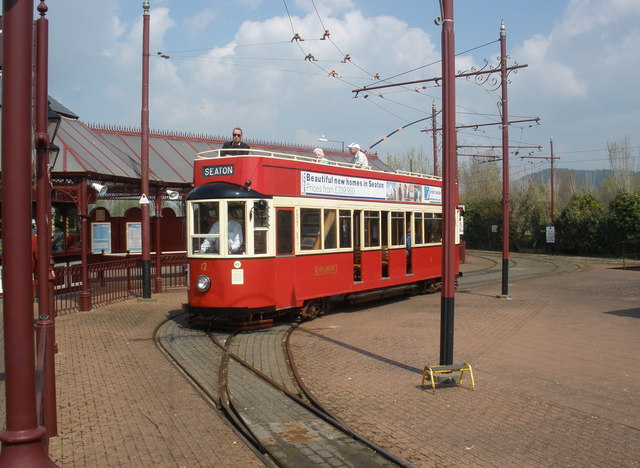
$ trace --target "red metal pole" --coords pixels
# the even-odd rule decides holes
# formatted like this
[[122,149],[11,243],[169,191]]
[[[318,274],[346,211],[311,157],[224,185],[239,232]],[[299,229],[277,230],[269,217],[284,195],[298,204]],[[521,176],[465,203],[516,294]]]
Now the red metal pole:
[[161,257],[162,257],[161,234],[161,219],[163,200],[162,201],[163,192],[161,188],[158,188],[155,200],[156,219],[155,220],[155,228],[156,259],[155,285],[154,292],[157,293],[161,293],[163,289]]
[[149,195],[149,23],[150,18],[149,11],[150,7],[149,2],[146,0],[143,3],[143,39],[142,62],[142,99],[141,122],[141,192],[146,198],[146,203],[141,203],[141,226],[142,248],[142,285],[143,292],[142,297],[147,299],[151,297],[151,270],[150,247],[151,242],[150,231],[150,217],[148,197]]
[[3,174],[2,195],[4,294],[3,301],[6,414],[6,428],[0,434],[2,445],[0,453],[0,465],[4,467],[55,466],[48,457],[43,444],[44,428],[38,425],[37,416],[35,382],[35,362],[33,316],[31,230],[32,92],[33,41],[33,0],[4,0],[3,5],[3,73],[2,164]]
[[443,248],[442,271],[441,316],[440,345],[440,365],[449,365],[453,364],[454,313],[455,277],[456,273],[455,264],[455,218],[458,188],[457,175],[457,147],[455,123],[455,49],[453,15],[453,0],[442,0],[442,66],[443,88],[443,162],[443,198],[442,202],[443,216]]
[[502,100],[501,104],[502,112],[502,149],[503,183],[502,206],[503,215],[502,270],[502,297],[508,297],[509,259],[509,252],[510,214],[511,205],[509,185],[509,131],[507,89],[507,64],[506,41],[506,29],[503,20],[500,27],[501,69],[501,82]]
[[551,203],[551,222],[553,225],[555,219],[554,206],[554,158],[553,139],[554,138],[550,137],[550,156],[551,154],[550,163],[550,181]]
[[436,177],[438,174],[438,157],[437,150],[436,119],[436,109],[435,102],[432,102],[432,134],[433,146],[434,168],[433,173]]
[[37,6],[41,16],[36,22],[36,89],[35,112],[36,182],[36,213],[38,242],[37,261],[39,326],[46,326],[47,332],[51,339],[46,340],[45,352],[46,356],[45,377],[46,385],[44,395],[45,400],[44,409],[44,424],[47,431],[47,438],[57,435],[56,397],[53,320],[54,312],[52,290],[53,272],[51,266],[51,223],[50,219],[51,207],[51,190],[48,161],[50,140],[47,131],[48,103],[48,21],[45,17],[47,7],[43,1]]
[[90,242],[88,216],[88,203],[87,182],[85,178],[80,181],[79,208],[79,215],[81,222],[81,279],[82,287],[79,297],[79,311],[90,311],[92,307],[92,298],[89,289],[88,258],[88,253],[91,249]]

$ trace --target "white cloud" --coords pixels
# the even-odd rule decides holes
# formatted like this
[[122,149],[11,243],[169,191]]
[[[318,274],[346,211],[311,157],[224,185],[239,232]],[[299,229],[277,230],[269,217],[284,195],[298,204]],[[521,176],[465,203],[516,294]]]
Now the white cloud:
[[[372,81],[371,75],[378,72],[383,79],[438,60],[440,52],[439,31],[430,23],[419,29],[391,15],[373,16],[354,8],[355,1],[329,0],[317,3],[323,25],[310,1],[289,2],[291,20],[280,5],[275,14],[261,20],[251,19],[221,28],[223,12],[207,1],[198,14],[178,16],[170,1],[155,0],[151,17],[151,124],[153,128],[227,135],[236,124],[245,128],[246,138],[315,145],[322,132],[331,139],[368,145],[402,125],[430,114],[433,98],[440,110],[440,91],[431,83],[417,94],[412,87],[383,89],[384,98],[365,92],[354,100],[352,90],[365,85],[385,84]],[[551,133],[556,139],[558,152],[566,140],[597,148],[627,132],[635,145],[640,104],[635,82],[640,62],[640,3],[636,0],[571,0],[562,18],[556,19],[550,32],[507,43],[511,59],[529,66],[510,76],[510,115],[541,116],[543,126],[521,132],[520,139],[546,142]],[[52,5],[49,13],[51,37],[50,93],[87,121],[139,126],[140,114],[142,9],[121,1],[102,3],[69,0]],[[456,93],[460,110],[496,114],[497,94],[459,81]],[[375,149],[383,153],[422,146],[429,155],[432,141],[416,125],[398,133]],[[166,61],[154,55],[158,51],[175,49],[176,36],[188,37],[193,49],[214,44],[227,44],[185,60],[177,55]],[[394,82],[440,76],[440,64],[398,77]],[[456,71],[479,64],[486,50],[456,58]],[[290,42],[293,32],[290,24],[306,40],[297,44]],[[331,41],[319,41],[325,27],[331,30]],[[318,62],[304,61],[304,54],[312,53]],[[254,9],[265,5],[261,1],[249,2]],[[326,76],[335,69],[343,79]],[[473,117],[460,114],[458,118],[466,123]],[[340,63],[348,52],[352,61]],[[603,119],[616,125],[602,125]],[[489,55],[495,58],[495,45]]]

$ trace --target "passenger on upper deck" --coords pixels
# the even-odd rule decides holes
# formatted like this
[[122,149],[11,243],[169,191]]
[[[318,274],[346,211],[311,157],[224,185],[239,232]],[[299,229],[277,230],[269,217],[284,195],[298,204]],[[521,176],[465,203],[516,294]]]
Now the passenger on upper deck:
[[320,148],[314,148],[313,152],[316,158],[316,162],[324,164],[330,164],[328,160],[325,157],[323,150]]
[[362,168],[369,168],[368,160],[365,154],[361,151],[359,143],[351,143],[348,147],[352,155],[354,156],[353,163],[355,165]]
[[[232,134],[232,141],[230,141],[223,143],[222,150],[220,153],[221,156],[232,155],[245,155],[249,154],[250,146],[242,141],[243,132],[241,128],[234,128]],[[232,151],[223,151],[226,149],[232,149]]]

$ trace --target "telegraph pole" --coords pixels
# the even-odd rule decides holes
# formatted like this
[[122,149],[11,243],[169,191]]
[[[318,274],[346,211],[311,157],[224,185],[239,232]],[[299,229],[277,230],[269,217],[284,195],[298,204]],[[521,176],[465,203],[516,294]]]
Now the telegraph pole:
[[554,206],[554,159],[553,138],[551,135],[550,140],[550,182],[551,216],[551,223],[554,224],[555,217]]
[[502,157],[503,179],[502,207],[503,215],[502,269],[502,293],[501,297],[508,298],[509,254],[510,213],[511,207],[511,203],[509,191],[509,145],[508,141],[509,131],[507,89],[507,66],[506,43],[506,29],[503,20],[500,29],[500,42],[501,56],[500,60],[501,74],[501,91],[502,99],[501,103],[502,117]]

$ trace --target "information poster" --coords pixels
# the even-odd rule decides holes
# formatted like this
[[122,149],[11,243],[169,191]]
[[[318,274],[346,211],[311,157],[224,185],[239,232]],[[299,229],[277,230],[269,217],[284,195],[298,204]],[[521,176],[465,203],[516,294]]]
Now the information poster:
[[129,222],[126,226],[126,247],[129,252],[135,252],[137,253],[142,252],[142,245],[141,226],[141,222]]
[[106,253],[111,253],[111,223],[91,223],[91,252],[95,254]]
[[555,243],[555,226],[546,226],[546,242],[549,243]]

